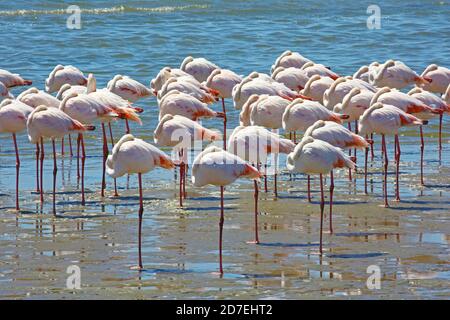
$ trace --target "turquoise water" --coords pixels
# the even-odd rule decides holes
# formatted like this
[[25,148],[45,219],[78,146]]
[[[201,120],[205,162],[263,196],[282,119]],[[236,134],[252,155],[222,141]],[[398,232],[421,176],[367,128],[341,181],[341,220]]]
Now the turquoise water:
[[[145,176],[146,206],[144,264],[150,271],[139,278],[127,268],[136,260],[135,177],[119,180],[120,192],[126,195],[123,199],[99,201],[101,151],[98,132],[87,137],[87,186],[90,192],[85,210],[78,205],[75,159],[66,156],[59,164],[59,211],[68,218],[52,220],[47,214],[41,220],[35,195],[29,194],[34,186],[33,149],[23,134],[18,138],[22,161],[21,196],[23,211],[16,216],[6,210],[13,206],[15,160],[10,136],[0,136],[0,206],[0,245],[6,248],[0,266],[0,297],[47,297],[65,296],[63,276],[66,265],[76,260],[90,272],[91,287],[115,289],[105,295],[100,291],[83,291],[78,297],[145,297],[149,298],[198,297],[249,297],[260,298],[337,297],[355,294],[366,298],[393,297],[448,297],[448,288],[440,288],[439,281],[448,278],[448,238],[450,233],[447,215],[450,201],[448,196],[449,172],[448,116],[444,120],[444,139],[443,162],[438,164],[436,150],[436,119],[424,130],[427,134],[426,173],[430,186],[421,191],[417,183],[419,149],[416,129],[404,131],[402,155],[404,205],[400,209],[384,211],[377,207],[381,200],[380,171],[375,169],[372,198],[362,196],[361,176],[352,184],[347,183],[344,172],[337,179],[337,199],[341,201],[342,216],[337,213],[335,228],[346,235],[335,237],[334,254],[319,261],[308,246],[288,247],[281,245],[249,247],[244,244],[251,232],[251,184],[244,182],[228,190],[229,216],[226,244],[225,261],[234,259],[224,267],[231,272],[220,281],[209,274],[216,269],[217,190],[209,188],[193,191],[194,197],[184,210],[177,209],[173,173],[157,170]],[[242,3],[228,1],[76,1],[82,10],[80,30],[67,30],[65,10],[73,1],[0,2],[0,30],[4,39],[0,43],[0,67],[21,74],[43,90],[45,78],[56,64],[74,64],[86,73],[95,73],[100,88],[116,74],[128,75],[147,84],[164,65],[178,67],[185,55],[203,56],[223,67],[244,75],[254,70],[267,73],[277,56],[286,49],[291,49],[344,75],[353,74],[361,65],[392,58],[401,60],[420,73],[430,62],[450,66],[450,1],[376,1],[381,9],[381,30],[370,30],[366,28],[367,8],[373,1],[336,1],[331,5],[326,1],[247,1]],[[282,178],[280,201],[262,200],[262,236],[274,243],[290,243],[298,240],[299,230],[310,241],[317,241],[317,206],[305,205],[303,177],[292,182],[286,174]],[[351,290],[365,281],[365,258],[386,265],[388,286],[381,296],[372,292]],[[157,104],[153,97],[136,103],[145,109],[142,126],[132,125],[132,132],[150,142],[157,123]],[[411,268],[420,273],[433,270],[434,274],[412,284],[404,280]],[[47,192],[51,187],[51,164],[48,145],[45,183]],[[342,282],[326,282],[326,290],[318,290],[334,271],[341,275]],[[229,126],[237,125],[238,115],[229,102]],[[106,267],[113,277],[95,282],[95,275],[101,275]],[[150,293],[130,293],[127,289],[146,287]],[[208,119],[205,126],[221,128],[221,122]],[[279,287],[281,274],[286,275],[287,289]],[[369,222],[353,221],[356,214],[362,214]],[[116,139],[124,129],[121,124],[115,126]],[[54,264],[56,270],[42,270],[41,265]],[[53,278],[62,279],[56,284],[45,277],[53,272]],[[386,232],[386,240],[379,242],[378,232]],[[366,241],[362,241],[359,232],[369,232]],[[357,256],[370,252],[384,254],[381,258],[377,255]],[[299,218],[292,215],[297,211],[307,212]],[[48,213],[51,205],[47,202],[42,212]],[[179,287],[170,283],[174,276],[179,282]],[[28,273],[35,275],[42,283],[29,278]],[[403,234],[396,241],[391,233]],[[402,258],[406,259],[407,270],[403,269]],[[11,91],[16,95],[23,89],[17,88]],[[374,168],[380,168],[377,156]],[[314,227],[310,229],[310,214]],[[193,239],[193,233],[203,235]],[[376,217],[365,216],[372,212]]]

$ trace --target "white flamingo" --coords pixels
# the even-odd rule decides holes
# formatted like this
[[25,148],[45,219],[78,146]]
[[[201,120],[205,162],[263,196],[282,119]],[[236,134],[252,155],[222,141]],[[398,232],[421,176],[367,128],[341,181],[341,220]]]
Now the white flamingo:
[[107,85],[107,89],[116,94],[124,99],[129,101],[134,102],[142,98],[148,97],[152,94],[151,90],[141,83],[127,76],[115,75],[113,79],[109,81]]
[[2,69],[0,69],[0,83],[1,83],[8,88],[19,86],[25,86],[32,85],[32,81],[31,80],[27,80],[23,78],[18,74],[14,74],[6,70]]
[[352,89],[357,88],[375,93],[378,90],[375,87],[360,79],[356,79],[342,77],[335,80],[333,84],[324,92],[323,97],[323,105],[329,109],[332,110],[334,106],[338,103],[342,102],[343,99]]
[[0,102],[4,100],[5,99],[14,99],[14,97],[9,91],[7,87],[1,82],[0,83]]
[[309,79],[309,77],[304,70],[293,67],[286,68],[282,67],[278,67],[278,68],[274,70],[271,76],[275,81],[282,83],[290,89],[294,91],[300,92],[305,86]]
[[271,68],[271,73],[272,73],[279,67],[289,68],[292,67],[300,69],[305,64],[312,61],[310,59],[306,58],[299,53],[297,52],[293,52],[289,50],[286,50],[277,58],[274,64]]
[[48,77],[45,81],[45,90],[50,93],[58,91],[64,84],[77,85],[87,85],[87,79],[80,70],[75,67],[70,65],[66,66],[61,65],[57,65],[51,72]]
[[[167,80],[173,77],[175,78],[182,77],[190,76],[189,74],[185,72],[180,69],[167,67],[163,67],[159,72],[154,79],[151,80],[150,85],[151,89],[153,90],[153,94],[156,96],[159,90],[160,90]],[[201,82],[196,81],[199,83]],[[194,79],[193,77],[191,76]]]
[[181,70],[191,75],[200,82],[206,81],[209,76],[214,70],[219,68],[218,66],[208,60],[204,58],[194,58],[188,55],[183,61],[180,67]]
[[205,103],[210,104],[215,103],[216,99],[215,95],[212,93],[211,89],[204,87],[200,84],[197,84],[195,78],[194,80],[191,76],[187,77],[169,78],[158,92],[157,97],[159,101],[163,99],[163,97],[169,93],[174,90],[188,94],[194,97],[198,100]]
[[329,77],[334,80],[335,80],[340,77],[339,76],[339,75],[332,71],[322,64],[318,64],[313,62],[309,62],[305,64],[300,68],[308,75],[306,76],[311,77],[314,75],[319,75],[325,77]]
[[450,69],[442,66],[439,66],[435,64],[431,64],[425,69],[421,75],[421,77],[427,79],[431,80],[431,82],[427,81],[419,85],[424,89],[436,93],[441,93],[442,95],[450,84]]
[[384,64],[380,65],[375,71],[369,74],[369,82],[373,85],[377,87],[386,87],[401,89],[410,85],[415,84],[422,84],[426,83],[431,82],[431,79],[427,77],[421,77],[413,70],[402,62],[401,61],[387,60]]
[[319,75],[313,75],[313,76],[309,78],[308,82],[305,84],[305,88],[300,92],[305,96],[310,97],[312,100],[317,101],[321,103],[323,103],[323,96],[324,92],[335,82],[329,77],[323,77]]
[[355,79],[360,79],[368,83],[369,83],[369,74],[375,72],[375,70],[377,70],[380,65],[380,63],[376,61],[375,61],[368,65],[369,66],[366,65],[361,67],[354,73],[352,77]]
[[277,129],[282,128],[282,116],[287,106],[291,101],[278,96],[262,95],[252,95],[244,105],[240,113],[240,125],[245,126],[254,125],[261,126],[272,129]]

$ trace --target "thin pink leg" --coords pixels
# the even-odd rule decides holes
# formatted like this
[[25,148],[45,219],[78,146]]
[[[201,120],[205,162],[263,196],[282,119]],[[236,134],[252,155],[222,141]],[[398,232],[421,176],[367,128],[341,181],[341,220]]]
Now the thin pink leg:
[[334,177],[333,170],[331,170],[330,175],[330,216],[329,214],[330,222],[330,233],[333,233],[332,214],[333,212],[333,203],[334,185]]
[[424,185],[423,165],[424,155],[424,148],[425,142],[424,144],[423,129],[421,124],[420,126],[420,135],[421,143],[420,150],[421,154],[420,159],[420,175],[421,185]]
[[221,203],[220,204],[221,208],[219,224],[219,262],[220,274],[223,274],[222,255],[222,247],[223,235],[224,215],[224,187],[220,186]]
[[56,215],[56,185],[57,169],[56,150],[55,140],[53,139],[52,138],[53,157],[53,162],[54,166],[53,173],[53,215]]
[[387,190],[387,180],[388,162],[387,150],[386,145],[385,136],[383,133],[382,138],[382,148],[384,156],[384,203],[385,207],[389,207],[388,201]]
[[45,156],[44,147],[44,142],[42,136],[40,139],[41,143],[40,164],[40,200],[42,205],[44,201],[44,197],[43,180],[43,172],[44,154]]
[[225,105],[224,98],[222,98],[222,107],[224,116],[223,121],[223,132],[224,130],[223,137],[223,148],[225,151],[227,147],[226,145],[227,137],[226,133],[227,129],[227,122],[226,109]]
[[40,192],[39,175],[39,162],[40,150],[39,143],[40,142],[36,143],[36,192]]
[[398,135],[395,135],[395,143],[396,149],[395,147],[396,166],[396,196],[395,200],[398,201],[400,201],[400,193],[399,188],[400,190],[399,177],[399,172],[400,158],[401,152],[400,147],[400,143]]
[[142,178],[141,173],[138,173],[139,193],[139,210],[138,214],[139,216],[138,237],[138,247],[139,265],[139,269],[142,270],[143,269],[142,256],[142,229],[143,207],[143,199],[142,182]]
[[16,135],[15,133],[12,133],[12,136],[15,150],[16,158],[16,210],[18,211],[20,210],[19,205],[19,178],[20,162],[19,153],[17,144]]
[[322,174],[321,173],[320,175],[320,179],[321,197],[320,208],[321,212],[320,223],[320,247],[319,249],[321,255],[323,252],[322,247],[322,243],[323,225],[324,205],[325,201],[324,200],[323,178]]
[[84,137],[82,133],[79,133],[80,137],[81,153],[81,191],[82,199],[81,203],[84,207],[85,203],[85,192],[84,183],[85,167],[85,163],[86,155],[85,150]]

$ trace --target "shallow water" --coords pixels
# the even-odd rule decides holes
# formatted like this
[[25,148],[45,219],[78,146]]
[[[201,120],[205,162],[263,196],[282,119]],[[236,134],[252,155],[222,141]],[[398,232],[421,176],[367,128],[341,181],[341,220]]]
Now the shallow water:
[[[389,209],[382,208],[382,179],[378,136],[376,140],[376,157],[371,168],[370,194],[365,196],[361,173],[351,184],[343,171],[336,173],[334,235],[324,234],[324,256],[318,254],[319,211],[317,177],[313,181],[313,204],[307,203],[305,176],[281,174],[278,201],[261,191],[260,245],[246,244],[253,236],[253,192],[251,182],[241,181],[227,188],[225,193],[224,278],[217,277],[219,190],[213,187],[193,188],[189,185],[185,210],[179,208],[173,173],[158,169],[144,176],[145,200],[143,251],[144,272],[129,269],[137,263],[137,182],[135,176],[118,179],[121,198],[111,198],[112,181],[108,179],[108,197],[102,201],[99,196],[101,160],[98,130],[87,137],[86,185],[89,190],[86,207],[80,206],[76,173],[76,159],[68,156],[58,158],[58,217],[51,216],[51,146],[46,146],[45,180],[46,203],[41,209],[34,187],[34,150],[23,133],[19,138],[21,158],[21,213],[14,212],[15,157],[10,137],[1,134],[0,155],[0,298],[273,298],[448,298],[450,292],[449,241],[450,237],[449,210],[449,119],[444,119],[444,147],[440,164],[436,150],[437,121],[433,119],[426,129],[425,188],[419,186],[419,150],[417,129],[402,131],[401,200]],[[343,1],[332,7],[318,1],[288,2],[282,5],[258,1],[238,5],[231,1],[173,1],[169,3],[154,1],[130,1],[123,7],[120,1],[76,2],[83,9],[81,30],[65,29],[67,16],[62,10],[72,3],[29,1],[29,8],[21,3],[0,5],[0,28],[11,40],[0,43],[1,68],[12,70],[34,80],[37,87],[42,88],[46,77],[56,63],[74,64],[86,72],[95,72],[101,87],[116,73],[127,74],[146,83],[165,65],[177,66],[185,55],[204,56],[222,66],[244,75],[253,70],[267,73],[274,59],[285,49],[295,50],[344,74],[352,74],[360,65],[392,58],[401,59],[419,72],[430,63],[450,65],[449,3],[445,1],[406,1],[400,9],[394,2],[381,1],[382,29],[374,31],[366,29],[367,3],[351,4]],[[150,142],[157,120],[156,102],[152,97],[137,104],[145,108],[142,127],[132,126],[132,132]],[[77,264],[81,269],[81,290],[66,290],[66,268]],[[382,277],[381,290],[369,290],[366,286],[368,265],[379,265]],[[395,169],[391,160],[389,191],[393,196]],[[237,125],[239,115],[230,107],[229,126]],[[215,119],[203,122],[207,127],[221,127]],[[124,129],[122,123],[114,126],[116,139]],[[389,138],[389,155],[392,160],[392,142]],[[358,163],[362,165],[363,157],[359,152]],[[327,215],[324,228],[328,230]]]

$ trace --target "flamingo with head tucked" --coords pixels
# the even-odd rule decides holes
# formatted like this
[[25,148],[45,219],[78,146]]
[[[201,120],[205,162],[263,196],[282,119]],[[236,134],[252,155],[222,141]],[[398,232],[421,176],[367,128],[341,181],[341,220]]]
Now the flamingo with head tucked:
[[293,67],[286,68],[282,67],[278,67],[272,72],[271,77],[276,81],[284,84],[290,89],[294,91],[300,92],[305,86],[309,79],[309,77],[304,70]]
[[109,81],[107,85],[107,89],[116,94],[122,98],[131,102],[134,102],[142,98],[148,97],[152,94],[149,88],[148,88],[143,84],[127,76],[115,75],[113,79]]
[[190,76],[186,76],[188,77],[169,78],[158,92],[157,98],[159,102],[169,93],[174,90],[188,94],[192,96],[198,100],[205,103],[210,104],[214,103],[216,100],[215,96],[216,92],[199,83],[195,79]]
[[43,173],[44,151],[44,139],[47,138],[51,139],[53,148],[53,160],[54,165],[53,174],[53,214],[56,215],[56,206],[55,199],[57,167],[55,141],[56,138],[61,138],[65,135],[71,133],[76,133],[96,129],[92,126],[86,126],[75,120],[62,111],[56,108],[51,108],[44,106],[39,106],[32,111],[27,120],[27,124],[28,136],[31,143],[36,144],[41,143],[40,156],[40,198],[42,203],[44,199],[43,196]]
[[16,203],[16,211],[20,210],[19,201],[19,179],[20,161],[18,147],[16,138],[16,134],[26,129],[27,118],[33,110],[31,107],[16,100],[7,99],[2,101],[0,105],[0,132],[5,133],[11,133],[15,151],[16,159],[16,195],[15,199]]
[[108,156],[106,163],[107,168],[107,172],[111,177],[116,178],[120,177],[126,174],[138,174],[139,192],[139,211],[138,215],[139,219],[138,236],[138,266],[139,270],[143,270],[142,255],[141,251],[142,243],[142,220],[144,207],[143,202],[142,174],[146,173],[158,167],[169,169],[175,168],[172,160],[163,152],[156,147],[140,139],[136,138],[130,134],[126,134],[116,143],[112,151],[112,154]]
[[361,67],[354,73],[352,77],[355,79],[360,79],[368,83],[369,83],[369,74],[374,72],[380,65],[380,63],[376,61],[373,61],[369,66],[365,65]]
[[[167,67],[163,67],[158,73],[155,78],[152,79],[150,83],[150,88],[153,90],[153,94],[156,96],[157,95],[159,90],[160,90],[167,80],[173,77],[175,78],[182,77],[190,76],[194,79],[191,75],[185,72],[180,69]],[[199,83],[198,81],[196,80]]]
[[307,77],[311,77],[314,75],[319,75],[325,77],[329,77],[334,80],[336,80],[340,76],[322,64],[318,64],[313,62],[309,62],[305,64],[300,68],[306,73]]
[[335,105],[342,102],[344,97],[353,89],[356,88],[374,93],[377,91],[377,88],[360,79],[354,79],[350,77],[341,77],[336,79],[332,85],[323,93],[323,105],[329,109],[332,110]]
[[240,113],[240,125],[245,126],[253,125],[262,126],[271,129],[277,129],[282,128],[282,119],[284,111],[291,101],[279,96],[261,95],[257,95],[255,94],[250,97],[244,105]]
[[274,64],[271,68],[271,73],[272,73],[279,67],[289,68],[291,67],[300,69],[305,64],[312,61],[310,59],[306,58],[299,53],[297,52],[293,52],[289,50],[286,50],[277,58]]
[[0,69],[0,83],[1,83],[8,88],[19,86],[27,86],[32,85],[32,81],[31,80],[27,80],[23,78],[18,74],[14,74],[6,70],[2,69]]
[[420,85],[426,83],[430,83],[432,80],[429,78],[420,76],[413,70],[402,62],[401,61],[387,60],[384,64],[380,65],[377,69],[370,73],[369,74],[369,83],[377,87],[387,87],[399,89],[415,84]]
[[187,56],[183,61],[179,69],[191,75],[200,82],[206,81],[209,76],[215,69],[220,69],[217,65],[204,58],[194,58],[191,56]]
[[66,66],[61,65],[57,65],[51,72],[48,77],[45,81],[45,90],[50,93],[58,91],[64,84],[77,85],[87,85],[87,79],[84,75],[79,69],[75,67],[70,65]]
[[324,92],[335,82],[329,77],[325,77],[318,75],[314,75],[310,77],[303,90],[301,90],[301,94],[302,94],[309,97],[313,100],[318,102],[323,103],[323,96]]
[[426,90],[431,92],[443,94],[447,88],[450,84],[450,69],[442,66],[439,66],[435,64],[431,64],[422,72],[421,77],[425,79],[429,79],[431,81],[427,81],[420,84],[421,87]]
[[[400,143],[398,135],[398,131],[402,126],[422,125],[427,124],[427,120],[421,120],[413,115],[409,114],[394,106],[377,102],[364,112],[359,121],[359,134],[366,135],[373,133],[381,134],[382,138],[382,148],[384,156],[384,203],[385,207],[389,207],[387,195],[387,177],[388,161],[387,148],[385,139],[385,135],[395,135],[395,150],[396,172],[396,201],[400,201],[399,182],[399,167],[401,151],[400,148]],[[367,194],[367,159],[368,149],[366,149],[365,168],[365,191]]]
[[329,173],[335,168],[345,168],[354,169],[355,165],[351,159],[340,149],[331,145],[327,142],[321,140],[315,139],[310,136],[305,136],[299,144],[297,144],[293,152],[288,155],[287,160],[287,167],[290,171],[302,173],[309,175],[316,174],[320,175],[321,198],[320,207],[321,214],[320,219],[320,246],[319,250],[322,255],[322,244],[323,222],[324,207],[325,205],[323,185],[323,175]]
[[196,188],[208,185],[220,186],[220,204],[221,208],[219,224],[219,268],[220,274],[223,274],[222,257],[222,244],[224,217],[224,186],[229,185],[239,178],[260,179],[260,172],[254,167],[245,162],[244,160],[233,154],[220,148],[213,146],[208,147],[195,158],[192,170],[192,182]]

